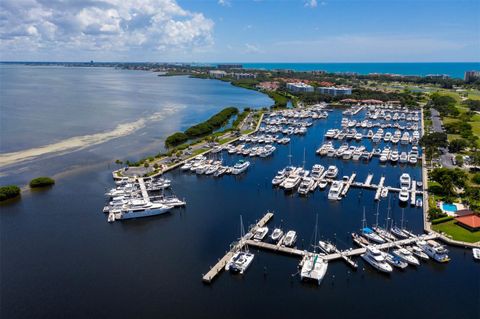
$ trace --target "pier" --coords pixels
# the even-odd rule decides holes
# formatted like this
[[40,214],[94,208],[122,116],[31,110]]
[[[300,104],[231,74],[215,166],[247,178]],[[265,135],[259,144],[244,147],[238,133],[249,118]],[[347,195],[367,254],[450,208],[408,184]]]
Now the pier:
[[341,193],[342,196],[345,196],[347,193],[355,178],[356,177],[356,173],[354,171],[350,177],[347,182],[346,182],[344,187]]
[[144,201],[146,202],[150,202],[150,199],[146,188],[145,183],[143,178],[138,178],[137,181],[140,187],[141,193]]
[[236,243],[232,246],[230,250],[203,276],[202,280],[206,283],[210,283],[225,267],[228,262],[238,250],[242,249],[247,243],[252,235],[255,231],[257,229],[267,224],[273,216],[273,213],[267,212],[250,230],[250,231]]
[[381,195],[381,191],[382,191],[385,179],[385,178],[383,175],[380,179],[380,181],[377,187],[378,187],[376,191],[375,198],[375,200],[379,200]]
[[[302,258],[313,253],[306,250],[301,250],[295,247],[287,247],[282,244],[282,240],[275,244],[261,241],[251,240],[252,236],[258,228],[263,227],[273,218],[274,213],[268,212],[250,229],[248,233],[237,242],[232,245],[230,250],[202,277],[203,282],[209,284],[224,270],[226,265],[238,250],[242,249],[245,245],[272,252]],[[353,268],[357,268],[357,264],[351,257],[360,255],[366,253],[366,246],[358,248],[352,248],[342,251],[335,247],[335,252],[333,253],[321,256],[321,258],[327,261],[343,260]],[[429,240],[441,237],[436,233],[430,233],[430,234],[392,241],[388,241],[383,244],[374,244],[374,246],[381,250],[413,244],[420,240]]]

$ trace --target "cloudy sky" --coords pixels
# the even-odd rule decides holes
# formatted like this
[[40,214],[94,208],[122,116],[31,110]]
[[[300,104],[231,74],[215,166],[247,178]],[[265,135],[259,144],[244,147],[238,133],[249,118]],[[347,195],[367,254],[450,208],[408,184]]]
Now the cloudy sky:
[[47,61],[157,61],[208,62],[354,62],[384,61],[400,62],[419,61],[478,61],[480,56],[480,0],[324,0],[132,0],[0,0],[0,60]]

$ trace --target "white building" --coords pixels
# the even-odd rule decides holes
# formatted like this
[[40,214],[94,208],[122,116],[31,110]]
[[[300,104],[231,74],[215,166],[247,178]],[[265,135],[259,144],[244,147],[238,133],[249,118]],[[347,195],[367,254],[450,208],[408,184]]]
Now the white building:
[[218,78],[222,78],[226,76],[228,74],[225,71],[221,70],[210,70],[209,72],[209,76],[211,77]]
[[326,94],[335,96],[342,95],[351,95],[352,93],[352,88],[342,87],[336,88],[338,87],[318,87],[316,91],[322,94]]
[[287,83],[286,86],[287,90],[291,91],[292,92],[314,92],[314,90],[313,86],[300,82],[296,82],[298,83]]
[[250,73],[232,73],[232,75],[235,79],[239,80],[240,79],[254,79],[258,76],[256,74]]

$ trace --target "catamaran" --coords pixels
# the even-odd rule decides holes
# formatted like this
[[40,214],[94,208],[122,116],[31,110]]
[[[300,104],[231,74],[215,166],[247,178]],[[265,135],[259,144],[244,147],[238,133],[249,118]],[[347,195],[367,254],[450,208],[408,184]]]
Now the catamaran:
[[[247,245],[242,245],[243,248],[235,253],[225,266],[225,270],[235,273],[243,274],[251,264],[254,258],[254,254],[250,253],[247,248]],[[243,221],[240,215],[241,227],[241,234],[240,241],[244,241],[244,236]]]
[[[301,280],[316,280],[319,286],[326,273],[328,266],[327,261],[322,258],[323,255],[316,253],[316,248],[314,245],[314,249],[313,253],[309,253],[305,255],[301,263],[302,267],[300,274]],[[318,225],[318,216],[317,214],[315,228],[314,243],[316,242]]]

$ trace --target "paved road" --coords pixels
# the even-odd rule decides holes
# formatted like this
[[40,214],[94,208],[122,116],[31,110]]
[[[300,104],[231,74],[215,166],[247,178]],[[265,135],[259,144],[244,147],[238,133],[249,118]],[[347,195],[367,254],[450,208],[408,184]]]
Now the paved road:
[[[431,109],[431,113],[432,125],[433,132],[441,132],[441,133],[445,132],[439,112],[435,109]],[[441,153],[440,160],[442,166],[445,167],[450,168],[454,167],[452,160],[454,156],[448,152],[448,148],[440,148]]]

